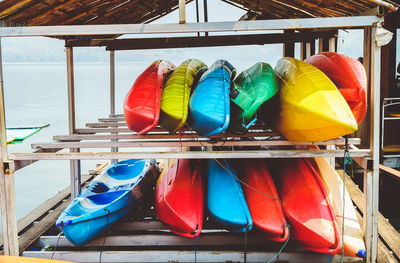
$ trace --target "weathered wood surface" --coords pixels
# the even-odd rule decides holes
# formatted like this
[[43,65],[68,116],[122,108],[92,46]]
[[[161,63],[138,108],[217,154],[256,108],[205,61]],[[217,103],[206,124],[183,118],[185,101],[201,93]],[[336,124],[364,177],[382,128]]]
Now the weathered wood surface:
[[[344,145],[344,140],[340,139],[327,141],[315,142],[300,142],[281,140],[256,140],[258,139],[250,140],[224,140],[222,137],[221,140],[197,139],[195,140],[187,139],[183,137],[175,140],[155,140],[151,141],[147,140],[123,141],[117,141],[73,142],[62,142],[40,143],[31,144],[33,149],[76,148],[101,148],[116,147],[121,148],[125,147],[129,148],[136,147],[174,147],[211,146],[284,146],[307,145],[329,145],[333,144]],[[360,142],[356,138],[353,142]]]
[[[126,159],[168,159],[172,158],[189,159],[232,158],[290,158],[313,157],[343,157],[343,150],[257,150],[249,151],[241,150],[239,151],[209,151],[205,152],[201,151],[181,152],[118,152],[114,153],[106,152],[89,152],[69,153],[65,152],[55,153],[18,153],[10,154],[9,158],[12,160],[72,160],[76,159],[83,160],[104,160],[117,159],[121,160]],[[370,149],[363,150],[350,150],[351,157],[366,157],[370,155]]]
[[397,170],[390,167],[388,167],[384,165],[380,164],[379,167],[382,170],[394,177],[398,179],[400,179],[400,171]]
[[[380,212],[378,218],[378,233],[395,254],[399,257],[400,255],[400,234],[386,219]],[[363,194],[356,184],[354,183],[348,175],[346,175],[345,183],[351,197],[353,201],[361,211],[363,213],[365,213],[364,200]],[[343,176],[343,171],[338,171],[341,176]]]

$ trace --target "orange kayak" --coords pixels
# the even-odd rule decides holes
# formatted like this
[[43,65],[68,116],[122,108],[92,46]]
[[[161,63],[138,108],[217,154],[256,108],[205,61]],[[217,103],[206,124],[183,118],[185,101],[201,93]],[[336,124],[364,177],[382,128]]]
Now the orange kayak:
[[364,66],[358,60],[333,52],[322,52],[306,59],[305,62],[306,62],[316,67],[328,76],[337,87],[349,105],[357,122],[360,123],[366,115],[367,109],[367,98],[366,94],[367,90],[367,78]]
[[39,258],[24,257],[12,256],[0,256],[0,263],[71,263],[71,262],[55,260]]

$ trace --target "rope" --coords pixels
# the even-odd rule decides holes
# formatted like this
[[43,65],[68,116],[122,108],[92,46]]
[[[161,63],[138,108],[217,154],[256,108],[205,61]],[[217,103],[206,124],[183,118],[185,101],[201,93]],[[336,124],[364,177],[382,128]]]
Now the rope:
[[248,233],[248,229],[249,225],[246,225],[245,233],[244,242],[244,263],[248,262],[247,261],[247,247]]
[[[102,254],[106,239],[106,236],[108,231],[107,230],[104,234],[104,237],[100,252],[99,259],[99,263],[103,262],[102,261]],[[103,209],[108,212],[107,217],[107,228],[109,225],[109,216],[111,212],[106,208]]]
[[269,263],[274,262],[279,256],[288,243],[290,239],[291,231],[290,233],[290,229],[291,225],[286,222],[284,223],[283,224],[283,230],[287,225],[288,229],[289,233],[288,232],[288,237],[287,239],[278,252],[273,258],[266,262]]
[[246,183],[240,179],[236,176],[220,162],[216,159],[214,160],[226,171],[239,182],[249,188],[255,191],[260,194],[273,199],[278,200],[276,201],[283,202],[280,199],[270,195],[266,194],[251,186]]
[[56,250],[58,246],[58,244],[62,233],[61,231],[58,235],[57,241],[51,257],[51,261],[52,260],[55,254]]
[[193,235],[195,240],[195,250],[194,248],[195,256],[195,263],[197,263],[197,242],[199,238],[199,236],[197,237],[196,238],[194,233]]
[[342,245],[341,258],[340,262],[343,263],[344,261],[344,224],[345,204],[345,193],[346,189],[345,185],[346,171],[346,166],[350,165],[352,164],[352,160],[349,152],[348,145],[348,137],[346,134],[345,138],[345,142],[344,161],[343,182],[343,190],[342,188],[343,194],[343,208],[342,213],[343,217],[342,222]]

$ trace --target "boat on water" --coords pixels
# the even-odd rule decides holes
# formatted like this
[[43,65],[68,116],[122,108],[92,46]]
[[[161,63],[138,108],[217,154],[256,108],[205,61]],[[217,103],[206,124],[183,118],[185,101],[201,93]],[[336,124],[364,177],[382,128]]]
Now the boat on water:
[[[334,210],[339,229],[341,232],[344,223],[343,241],[344,249],[344,255],[350,257],[360,257],[362,258],[366,256],[366,250],[362,232],[352,200],[346,188],[343,189],[343,181],[336,171],[325,158],[321,157],[319,158],[310,159],[311,162],[321,178],[326,188],[330,202]],[[343,201],[343,194],[345,199]],[[344,215],[343,212],[343,207],[344,209]]]
[[25,257],[19,256],[4,256],[0,255],[0,263],[73,263],[69,261],[64,261],[48,259],[40,258]]
[[123,105],[124,115],[128,128],[140,134],[144,134],[148,132],[158,124],[160,112],[160,105],[162,86],[166,78],[176,67],[170,62],[166,60],[157,60],[150,65],[143,73],[141,73],[134,83],[130,90],[126,96]]
[[237,174],[233,167],[229,165],[228,161],[224,159],[208,159],[207,203],[211,215],[216,219],[217,222],[227,229],[234,232],[243,232],[250,231],[254,225],[240,184],[237,179]]
[[246,185],[243,189],[246,201],[250,212],[254,227],[258,230],[262,232],[262,236],[266,239],[278,242],[285,242],[289,237],[289,229],[287,221],[283,211],[282,205],[276,188],[265,159],[242,159],[237,162],[235,166],[238,173]]
[[347,103],[341,94],[329,78],[325,74],[315,67],[303,61],[287,57],[279,60],[275,68],[275,72],[280,80],[280,109],[277,126],[280,133],[288,140],[309,142],[333,139],[353,132],[357,130],[357,123]]
[[278,181],[277,186],[282,202],[282,206],[285,214],[291,226],[291,237],[298,247],[320,253],[331,254],[337,254],[341,252],[341,239],[335,214],[329,200],[328,194],[320,177],[312,165],[307,159],[300,158],[294,159],[272,159],[268,160],[268,164],[274,176]]
[[157,183],[155,194],[155,210],[160,221],[172,232],[185,237],[192,238],[196,238],[201,234],[203,222],[204,202],[204,193],[202,175],[202,170],[201,160],[187,159],[168,159]]
[[76,245],[82,245],[88,242],[104,231],[116,221],[126,215],[134,209],[139,200],[145,195],[147,191],[151,192],[159,175],[159,171],[155,160],[133,159],[121,161],[114,164],[103,173],[97,176],[72,202],[61,214],[57,220],[56,225],[61,228],[65,236],[68,240]]
[[199,82],[195,88],[190,99],[189,105],[190,113],[190,127],[202,136],[210,136],[219,134],[225,131],[228,127],[230,119],[230,101],[229,97],[231,82],[236,73],[236,69],[226,60],[217,60],[202,76]]
[[170,75],[166,81],[161,95],[160,116],[159,124],[168,131],[172,133],[176,132],[183,127],[187,120],[189,99],[191,94],[192,86],[195,86],[203,73],[207,70],[207,66],[201,61],[197,59],[187,59],[181,63],[175,71]]
[[228,128],[230,132],[242,134],[246,133],[250,127],[257,119],[255,115],[257,111],[263,103],[275,96],[279,92],[279,87],[273,68],[268,63],[258,62],[256,64],[239,74],[234,81],[230,95],[231,101],[231,120]]
[[360,123],[365,118],[367,110],[367,75],[364,66],[357,60],[335,52],[322,52],[306,59],[305,62],[306,62],[316,67],[328,76],[336,86],[347,102],[350,107],[357,122]]

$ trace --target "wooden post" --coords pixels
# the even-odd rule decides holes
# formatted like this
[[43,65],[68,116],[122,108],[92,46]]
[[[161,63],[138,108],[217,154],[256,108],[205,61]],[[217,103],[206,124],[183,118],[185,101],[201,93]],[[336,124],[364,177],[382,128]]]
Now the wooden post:
[[[283,57],[292,57],[294,58],[295,49],[295,45],[294,41],[290,39],[290,37],[287,37],[284,43],[283,53]],[[294,33],[294,30],[284,30],[285,35],[287,34],[288,36],[292,33]]]
[[[114,50],[110,50],[110,114],[115,114],[115,52]],[[111,152],[118,152],[118,147],[111,147]],[[118,161],[119,160],[113,159],[112,158],[111,162],[114,163]],[[118,134],[117,132],[113,132],[110,134]],[[110,141],[118,141],[117,139],[113,139]]]
[[379,141],[380,137],[380,93],[381,49],[377,44],[375,40],[376,26],[371,28],[370,35],[371,47],[370,56],[370,98],[371,96],[370,107],[371,111],[370,116],[370,145],[372,157],[372,172],[367,174],[366,197],[366,201],[367,205],[366,210],[366,220],[367,224],[366,235],[367,257],[367,262],[376,262],[377,256],[378,232],[379,193],[379,172],[380,150],[380,145]]
[[4,101],[3,77],[2,66],[1,43],[1,37],[0,39],[0,148],[1,146],[0,155],[0,193],[1,211],[2,229],[4,245],[4,251],[5,255],[17,256],[19,254],[18,247],[18,238],[16,214],[15,186],[15,182],[13,164],[15,163],[8,161],[7,143],[6,136],[5,108]]
[[186,23],[185,6],[185,0],[179,0],[179,23],[182,24]]
[[[207,0],[203,0],[204,18],[204,22],[208,22],[208,13]],[[208,36],[208,32],[205,32],[205,36]]]
[[[74,134],[76,130],[75,113],[75,101],[74,82],[74,78],[73,55],[73,47],[66,47],[67,72],[68,92],[68,106],[69,128],[69,134]],[[80,184],[81,178],[80,160],[70,160],[70,174],[71,194],[72,200],[80,193],[81,183]],[[79,152],[79,149],[74,148],[69,151],[74,152]]]
[[[327,51],[335,52],[335,45],[331,44],[332,42],[335,43],[332,39],[336,39],[334,38],[329,38],[329,47],[328,45],[329,50]],[[335,159],[334,157],[330,157],[329,159],[328,157],[328,160],[330,164],[334,169],[335,167]],[[326,148],[328,150],[334,150],[336,149],[335,145],[327,145]]]

